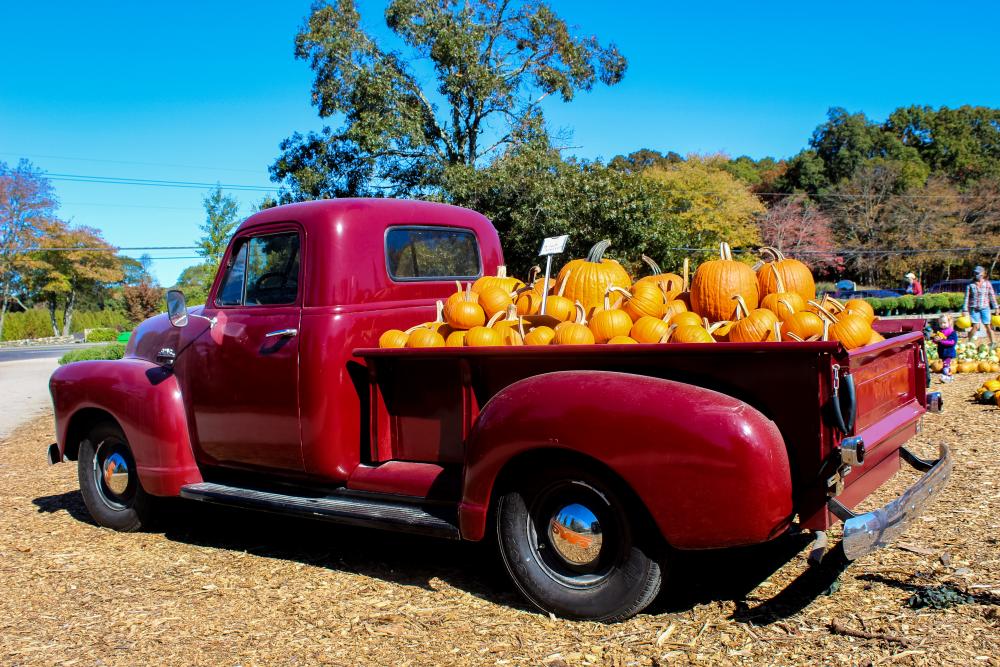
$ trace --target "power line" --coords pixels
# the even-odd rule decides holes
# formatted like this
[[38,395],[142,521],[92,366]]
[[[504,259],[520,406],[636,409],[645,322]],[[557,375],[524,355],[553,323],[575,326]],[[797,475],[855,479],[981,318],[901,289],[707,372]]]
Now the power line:
[[151,166],[218,171],[231,172],[260,173],[260,170],[241,168],[217,167],[190,165],[137,161],[131,161],[95,158],[87,158],[53,155],[25,154],[9,152],[0,152],[0,155],[14,156],[37,159],[50,159],[102,163],[130,165]]
[[189,189],[202,189],[219,187],[231,191],[254,192],[278,192],[280,188],[269,186],[259,186],[244,184],[229,184],[153,179],[143,179],[123,177],[98,176],[74,174],[46,173],[48,180],[89,183],[144,186],[149,187],[169,187]]
[[91,202],[61,202],[60,206],[93,206],[100,207],[123,208],[150,209],[175,210],[194,211],[202,211],[203,209],[192,207],[178,207],[170,206],[148,205],[118,204]]
[[140,246],[136,247],[96,246],[68,247],[52,247],[35,246],[22,249],[21,252],[54,251],[103,251],[108,252],[129,251],[152,250],[196,250],[201,246]]

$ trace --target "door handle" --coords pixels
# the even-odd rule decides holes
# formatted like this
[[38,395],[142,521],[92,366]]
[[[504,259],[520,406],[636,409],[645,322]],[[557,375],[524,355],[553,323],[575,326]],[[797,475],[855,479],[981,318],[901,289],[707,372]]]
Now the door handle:
[[278,337],[292,337],[297,336],[298,330],[294,328],[286,328],[288,329],[283,329],[272,331],[266,334],[265,333],[265,338]]

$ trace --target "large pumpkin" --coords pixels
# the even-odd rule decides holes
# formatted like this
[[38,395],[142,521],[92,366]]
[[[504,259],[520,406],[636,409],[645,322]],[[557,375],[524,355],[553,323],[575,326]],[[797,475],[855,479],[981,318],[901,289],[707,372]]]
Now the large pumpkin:
[[585,259],[572,260],[562,267],[557,277],[557,284],[567,280],[565,287],[565,296],[571,300],[581,302],[588,313],[601,306],[606,291],[613,286],[628,288],[633,284],[627,272],[617,261],[602,257],[611,243],[607,240],[602,240],[593,246]]
[[721,243],[720,248],[720,259],[707,261],[699,265],[691,282],[690,295],[691,309],[712,322],[732,320],[736,307],[735,296],[741,296],[751,310],[757,308],[759,303],[757,277],[749,266],[732,259],[731,249],[727,243]]
[[[786,258],[778,249],[771,247],[761,248],[761,253],[766,257],[771,257],[771,261],[766,261],[757,272],[757,278],[761,297],[776,292],[797,292],[805,302],[816,298],[815,282],[811,272],[805,264],[795,259]],[[783,284],[784,289],[780,289],[777,282],[778,276]]]

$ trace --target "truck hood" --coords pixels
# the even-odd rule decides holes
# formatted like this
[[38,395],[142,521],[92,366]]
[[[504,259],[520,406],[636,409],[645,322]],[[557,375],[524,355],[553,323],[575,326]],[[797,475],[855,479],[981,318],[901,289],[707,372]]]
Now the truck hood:
[[[171,348],[176,350],[180,340],[181,329],[172,326],[166,314],[162,313],[143,322],[135,328],[126,347],[125,356],[142,359],[155,363],[157,355],[163,348]],[[189,314],[200,315],[204,309],[203,304],[187,308]]]

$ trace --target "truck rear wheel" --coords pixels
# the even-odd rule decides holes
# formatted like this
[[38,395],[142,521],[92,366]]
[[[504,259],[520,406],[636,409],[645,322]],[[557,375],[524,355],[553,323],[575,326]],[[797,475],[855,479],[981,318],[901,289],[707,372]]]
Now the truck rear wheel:
[[659,591],[662,577],[659,564],[651,555],[652,536],[642,530],[646,522],[624,495],[598,475],[584,468],[566,466],[548,470],[521,483],[501,496],[497,508],[498,543],[503,560],[516,585],[531,602],[543,610],[567,618],[605,621],[620,620],[634,615],[650,604]]
[[152,522],[154,498],[144,491],[139,480],[134,458],[125,435],[117,424],[110,422],[101,422],[92,427],[80,444],[78,456],[78,478],[84,502],[91,516],[99,525],[124,532],[133,532],[149,528]]

